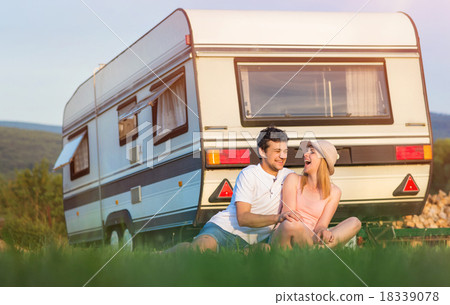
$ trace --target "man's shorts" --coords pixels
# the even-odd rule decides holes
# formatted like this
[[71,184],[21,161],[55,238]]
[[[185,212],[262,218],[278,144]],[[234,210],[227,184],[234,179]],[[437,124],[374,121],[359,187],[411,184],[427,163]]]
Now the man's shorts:
[[216,240],[217,244],[217,252],[220,248],[231,249],[242,249],[250,245],[244,240],[240,237],[222,229],[221,227],[211,222],[207,222],[199,233],[194,239],[194,240],[202,235],[207,235],[212,237]]

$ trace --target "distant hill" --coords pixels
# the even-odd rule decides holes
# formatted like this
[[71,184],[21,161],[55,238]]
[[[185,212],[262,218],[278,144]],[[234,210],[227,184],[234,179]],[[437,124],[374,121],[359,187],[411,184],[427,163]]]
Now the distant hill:
[[28,130],[35,130],[48,132],[60,134],[62,133],[62,126],[50,125],[32,123],[20,122],[4,121],[0,121],[0,127],[6,127],[23,129]]
[[[445,114],[430,112],[433,130],[433,135],[434,139],[443,138],[450,138],[450,114]],[[49,132],[53,133],[62,134],[62,126],[40,124],[32,123],[19,122],[5,121],[0,121],[0,127],[7,127],[23,129],[28,130],[35,130]]]
[[[61,135],[62,131],[60,126],[48,125],[29,123],[0,121],[0,175],[9,178],[13,178],[15,169],[19,170],[27,168],[31,169],[35,163],[41,161],[44,157],[50,162],[50,166],[54,164],[62,148],[62,142]],[[433,130],[433,136],[434,140],[441,138],[450,138],[450,115],[446,114],[431,113],[431,118]]]
[[431,115],[431,119],[433,131],[433,139],[435,140],[439,138],[450,138],[450,115],[445,114],[433,113],[432,111]]
[[29,169],[33,168],[34,164],[45,158],[50,162],[50,166],[54,164],[62,148],[62,143],[61,134],[50,132],[23,129],[6,127],[0,127],[0,175],[6,178],[13,178],[14,176],[15,169],[19,170],[29,168]]

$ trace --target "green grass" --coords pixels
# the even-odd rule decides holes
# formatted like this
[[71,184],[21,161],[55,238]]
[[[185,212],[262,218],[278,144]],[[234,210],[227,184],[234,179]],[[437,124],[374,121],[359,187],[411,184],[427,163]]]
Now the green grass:
[[[252,252],[247,255],[236,251],[202,254],[194,252],[159,254],[152,250],[141,249],[132,253],[120,252],[87,286],[182,286],[186,287],[229,286],[235,287],[248,286],[273,286],[277,287],[308,286],[361,286],[365,285],[328,249],[295,249],[291,251]],[[336,254],[369,286],[450,286],[450,247],[413,247],[392,245],[385,248],[377,248],[337,249]],[[113,256],[114,250],[107,248],[85,248],[71,247],[51,248],[25,253],[9,250],[0,253],[0,286],[82,286]]]

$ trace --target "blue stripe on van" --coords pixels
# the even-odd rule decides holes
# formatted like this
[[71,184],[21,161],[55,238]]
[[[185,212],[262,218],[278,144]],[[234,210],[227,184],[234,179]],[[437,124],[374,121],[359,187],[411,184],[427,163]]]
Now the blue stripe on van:
[[[130,191],[131,188],[139,185],[143,187],[155,183],[197,170],[201,169],[202,165],[201,158],[194,158],[194,154],[191,154],[182,158],[150,168],[122,177],[101,186],[101,190],[102,198],[106,198]],[[99,195],[98,188],[95,187],[63,200],[64,204],[64,211],[76,208],[99,200]]]
[[172,227],[177,226],[177,224],[184,223],[185,225],[192,224],[197,214],[197,209],[189,211],[164,216],[156,217],[150,220],[143,220],[134,222],[134,230],[140,230],[140,232],[144,232],[158,229],[163,226]]
[[82,231],[80,232],[72,233],[68,235],[69,243],[69,244],[73,244],[83,242],[90,242],[100,240],[104,239],[103,238],[103,229],[100,227],[99,229]]

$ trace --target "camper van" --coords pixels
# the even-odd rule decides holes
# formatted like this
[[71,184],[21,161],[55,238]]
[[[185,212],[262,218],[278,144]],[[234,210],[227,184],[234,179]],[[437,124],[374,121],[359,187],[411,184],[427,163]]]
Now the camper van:
[[236,178],[242,168],[259,162],[255,142],[260,130],[272,124],[286,131],[289,137],[287,167],[301,174],[303,161],[299,144],[302,139],[327,139],[336,146],[340,155],[332,181],[342,189],[342,199],[333,221],[350,216],[358,216],[363,222],[420,213],[427,198],[432,168],[432,134],[418,33],[412,19],[405,13],[347,13],[279,11],[229,11],[177,9],[123,52],[96,71],[77,89],[65,107],[63,122],[63,150],[54,167],[63,169],[64,210],[69,240],[71,244],[99,241],[114,244],[131,240],[133,235],[173,228],[200,228],[213,215],[229,204]]

